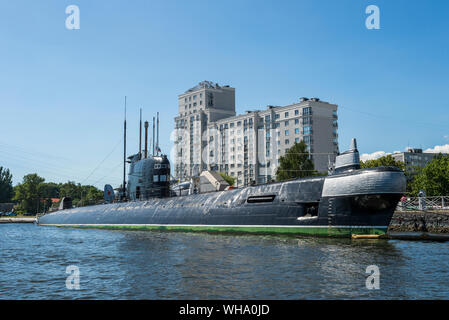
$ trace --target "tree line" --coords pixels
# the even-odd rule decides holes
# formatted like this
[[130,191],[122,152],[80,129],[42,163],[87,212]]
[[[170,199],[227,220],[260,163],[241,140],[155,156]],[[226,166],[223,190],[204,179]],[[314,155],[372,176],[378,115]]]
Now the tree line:
[[103,191],[91,185],[82,185],[73,181],[69,181],[65,183],[46,182],[44,178],[36,174],[36,173],[25,175],[22,182],[13,187],[12,182],[12,175],[8,169],[0,167],[0,203],[6,203],[11,202],[15,203],[15,211],[19,213],[32,213],[34,214],[47,211],[54,205],[58,204],[53,203],[52,199],[61,199],[64,197],[71,197],[74,206],[82,206],[97,203],[103,199],[104,195]]
[[[361,168],[366,168],[384,166],[394,166],[399,168],[404,171],[407,179],[407,193],[413,196],[417,196],[420,190],[425,190],[427,196],[440,196],[449,195],[449,156],[438,154],[423,168],[415,166],[406,166],[403,162],[395,160],[392,155],[387,155],[374,160],[361,161]],[[280,156],[280,164],[276,172],[276,181],[282,181],[297,178],[320,175],[315,169],[313,162],[308,153],[306,144],[302,141],[299,143],[295,143],[284,156]]]

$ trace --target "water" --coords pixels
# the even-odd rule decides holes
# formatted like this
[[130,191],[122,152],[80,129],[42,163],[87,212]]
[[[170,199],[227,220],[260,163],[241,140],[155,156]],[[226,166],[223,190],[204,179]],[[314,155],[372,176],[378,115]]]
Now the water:
[[[449,243],[420,241],[293,238],[270,236],[243,236],[133,231],[120,231],[42,227],[30,224],[0,224],[0,299],[449,299]],[[367,265],[377,265],[380,270],[380,290],[370,290],[365,287]],[[69,264],[77,266],[80,271],[80,290],[67,290],[66,285],[66,268]]]

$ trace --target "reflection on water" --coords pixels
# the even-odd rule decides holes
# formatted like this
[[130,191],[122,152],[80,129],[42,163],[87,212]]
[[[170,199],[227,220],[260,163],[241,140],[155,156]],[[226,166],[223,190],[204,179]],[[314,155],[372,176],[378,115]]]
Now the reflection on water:
[[[221,299],[419,299],[449,299],[449,256],[448,243],[438,242],[385,240],[363,240],[277,237],[273,236],[242,236],[178,233],[68,229],[19,224],[0,225],[0,299]],[[65,271],[68,265],[79,266],[81,291],[66,290],[65,282],[67,275]],[[377,265],[380,269],[380,290],[368,290],[365,285],[366,269],[370,265]]]

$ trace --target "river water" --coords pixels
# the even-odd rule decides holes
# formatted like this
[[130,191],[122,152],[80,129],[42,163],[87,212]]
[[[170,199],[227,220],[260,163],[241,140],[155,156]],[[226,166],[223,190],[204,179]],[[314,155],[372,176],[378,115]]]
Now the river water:
[[[404,241],[398,240],[366,240],[302,238],[271,236],[214,235],[199,233],[180,233],[137,231],[121,231],[46,227],[29,224],[0,224],[0,299],[449,299],[449,242]],[[365,272],[369,265],[376,265],[379,269],[379,289],[367,290],[366,279],[371,275]],[[66,288],[67,277],[75,275],[66,273],[68,265],[79,269],[79,290]],[[77,282],[67,281],[72,287]]]

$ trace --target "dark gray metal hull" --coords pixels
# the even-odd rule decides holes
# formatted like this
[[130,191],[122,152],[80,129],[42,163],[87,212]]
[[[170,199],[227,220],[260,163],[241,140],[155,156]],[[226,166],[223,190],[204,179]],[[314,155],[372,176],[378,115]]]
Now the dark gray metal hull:
[[39,225],[49,225],[83,227],[199,231],[275,233],[346,236],[353,234],[380,234],[386,232],[396,206],[405,189],[405,175],[397,169],[387,167],[373,169],[357,170],[352,172],[325,177],[316,177],[219,192],[132,202],[109,204],[63,210],[40,217],[38,221]]

